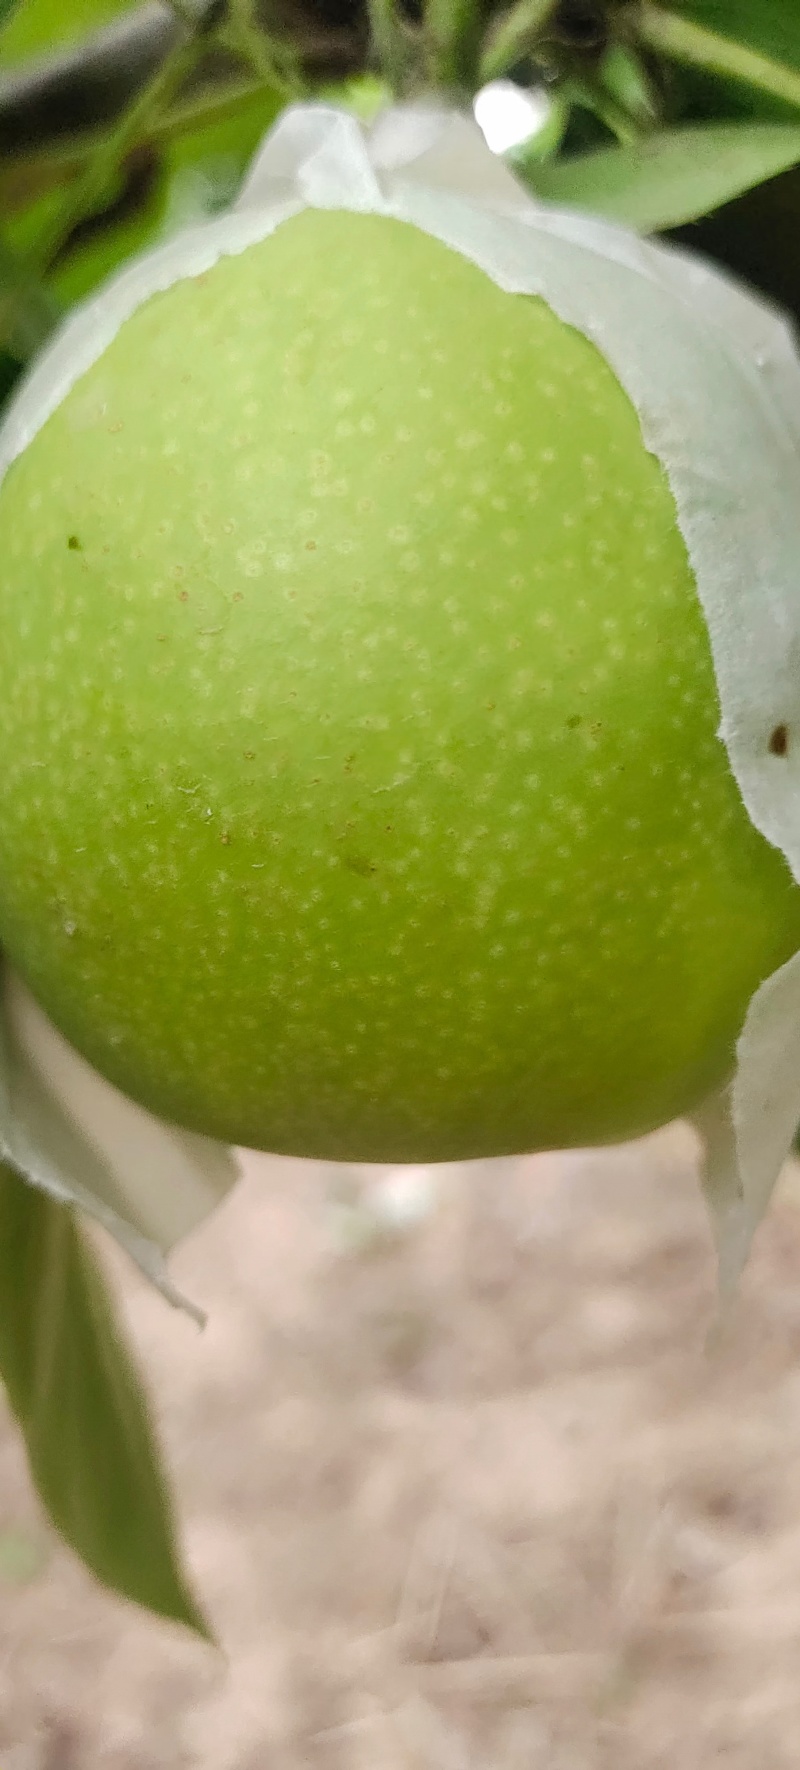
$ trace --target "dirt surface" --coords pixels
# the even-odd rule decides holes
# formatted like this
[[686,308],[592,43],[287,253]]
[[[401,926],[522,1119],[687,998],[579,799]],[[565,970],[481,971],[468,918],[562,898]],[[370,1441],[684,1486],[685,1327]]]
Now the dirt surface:
[[0,1420],[0,1770],[601,1770],[796,1770],[800,1749],[800,1170],[790,1167],[729,1322],[707,1352],[713,1273],[690,1132],[678,1127],[624,1150],[442,1171],[439,1206],[423,1226],[392,1245],[347,1250],[327,1173],[309,1164],[250,1160],[244,1184],[173,1262],[178,1282],[210,1312],[206,1333],[171,1312],[113,1257],[127,1316],[151,1384],[178,1493],[187,1557],[224,1651],[149,1619],[98,1590],[41,1524],[13,1430]]

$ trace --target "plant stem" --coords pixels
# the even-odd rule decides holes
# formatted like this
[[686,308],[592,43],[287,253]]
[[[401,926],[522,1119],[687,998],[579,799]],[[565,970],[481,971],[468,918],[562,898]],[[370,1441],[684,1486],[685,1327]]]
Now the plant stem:
[[410,33],[399,16],[397,0],[368,0],[368,9],[372,54],[395,96],[402,94],[406,88],[412,60]]
[[472,93],[479,82],[479,64],[482,20],[480,0],[426,0],[424,11],[424,31],[427,56],[427,73],[429,83],[434,89]]
[[682,64],[734,79],[800,109],[800,73],[742,44],[655,5],[646,4],[634,13],[634,32],[640,44]]
[[289,49],[283,50],[273,44],[257,22],[253,0],[229,0],[228,18],[215,33],[217,41],[237,54],[249,65],[257,80],[264,85],[270,85],[287,98],[295,96],[300,89],[296,60]]
[[106,196],[126,155],[149,130],[155,117],[168,107],[192,70],[204,48],[199,38],[187,38],[185,33],[109,134],[99,141],[83,172],[68,189],[62,206],[38,242],[33,257],[33,264],[39,275],[48,271],[69,239],[76,225],[96,209]]
[[[23,156],[68,132],[90,131],[100,122],[111,124],[162,62],[176,35],[176,14],[165,0],[149,0],[143,5],[134,5],[79,43],[71,43],[0,72],[0,153]],[[287,50],[295,57],[305,79],[318,83],[343,80],[365,70],[367,33],[362,16],[343,26],[329,26],[314,0],[281,0]],[[211,81],[218,77],[214,65],[203,69]]]
[[479,65],[479,83],[484,84],[503,75],[525,56],[536,42],[553,11],[555,0],[517,0],[517,4],[501,15],[487,35]]
[[[105,133],[101,128],[19,156],[0,161],[0,212],[11,215],[52,188],[80,175],[93,155],[102,145]],[[154,146],[237,116],[244,105],[262,94],[275,91],[272,82],[228,80],[222,85],[209,89],[196,97],[184,99],[160,116],[155,116],[142,138]]]
[[617,103],[638,129],[645,131],[654,128],[659,120],[659,108],[657,96],[649,79],[641,58],[634,49],[617,42],[606,50],[597,73],[597,78],[603,90]]
[[620,144],[630,146],[639,140],[642,132],[636,121],[625,108],[616,101],[614,97],[603,89],[599,81],[592,82],[575,75],[564,82],[561,91],[568,102],[587,110],[599,119]]

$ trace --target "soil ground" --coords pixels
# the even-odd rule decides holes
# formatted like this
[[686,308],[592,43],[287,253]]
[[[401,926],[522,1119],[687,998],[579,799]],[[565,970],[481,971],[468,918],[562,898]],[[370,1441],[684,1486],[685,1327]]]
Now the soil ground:
[[675,1770],[796,1770],[800,1755],[800,1169],[790,1164],[730,1317],[709,1349],[714,1277],[691,1133],[675,1127],[625,1149],[443,1170],[434,1215],[396,1242],[359,1251],[343,1245],[327,1173],[314,1165],[249,1158],[245,1182],[172,1262],[177,1281],[210,1315],[204,1334],[163,1304],[114,1254],[110,1260],[153,1395],[177,1492],[187,1560],[223,1648],[218,1652],[104,1594],[49,1534],[35,1507],[15,1432],[0,1418],[0,1770]]

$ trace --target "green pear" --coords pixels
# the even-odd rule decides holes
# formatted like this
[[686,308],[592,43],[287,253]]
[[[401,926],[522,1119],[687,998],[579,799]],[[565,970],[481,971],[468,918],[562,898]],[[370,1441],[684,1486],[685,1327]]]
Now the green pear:
[[719,706],[709,640],[670,487],[628,397],[596,347],[537,298],[506,293],[470,261],[410,224],[378,215],[306,209],[261,241],[143,302],[10,468],[0,492],[0,741],[0,941],[58,1027],[105,1076],[158,1114],[223,1140],[320,1158],[401,1162],[445,1160],[627,1138],[693,1109],[732,1072],[735,1044],[755,988],[800,946],[800,894],[783,859],[752,826],[718,734]]

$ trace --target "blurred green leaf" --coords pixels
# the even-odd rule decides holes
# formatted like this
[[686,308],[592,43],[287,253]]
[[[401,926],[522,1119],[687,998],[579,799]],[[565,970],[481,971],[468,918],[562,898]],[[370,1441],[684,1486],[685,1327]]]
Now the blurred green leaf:
[[103,1583],[158,1614],[188,1625],[207,1637],[207,1628],[183,1577],[175,1545],[171,1507],[139,1378],[121,1339],[99,1267],[70,1210],[30,1186],[6,1167],[0,1167],[0,1370],[11,1408],[25,1436],[31,1473],[45,1506],[60,1533]]
[[0,412],[23,371],[23,364],[0,347]]
[[241,183],[250,160],[284,101],[278,94],[259,92],[243,102],[234,115],[186,134],[166,144],[155,163],[152,180],[142,203],[129,214],[111,221],[77,242],[56,268],[50,282],[54,292],[67,304],[83,298],[131,255],[143,251],[171,233],[206,218],[231,202]]
[[487,32],[480,61],[479,77],[482,84],[502,76],[523,59],[539,35],[553,9],[554,0],[516,0],[515,4],[499,9]]
[[636,124],[643,130],[651,130],[658,121],[657,99],[641,58],[631,50],[619,44],[613,44],[603,57],[598,72],[598,77],[602,86]]
[[720,263],[792,314],[800,325],[800,168],[794,168],[739,198],[710,215],[679,229],[671,236],[679,243]]
[[685,0],[675,10],[697,23],[743,43],[800,71],[800,9],[795,0]]
[[60,318],[58,301],[14,249],[6,235],[0,231],[0,336],[3,348],[22,361],[27,361],[48,338]]
[[533,162],[523,168],[537,194],[556,203],[577,207],[630,225],[645,233],[678,226],[707,213],[800,162],[800,127],[768,124],[690,125],[652,135],[633,145],[616,146],[542,165]]
[[16,7],[15,15],[5,30],[0,48],[0,65],[8,65],[19,61],[30,55],[42,53],[68,42],[76,40],[109,22],[120,13],[131,9],[138,0],[21,0],[0,0],[0,21],[4,10],[9,12]]
[[[190,117],[174,136],[158,139],[128,166],[129,177],[121,174],[111,209],[80,230],[54,268],[47,284],[64,306],[86,297],[95,287],[133,255],[140,253],[182,226],[191,225],[227,205],[235,196],[250,160],[284,102],[280,94],[263,89],[241,94],[235,104],[192,125]],[[6,224],[7,239],[19,254],[35,255],[37,240],[46,232],[63,199],[58,187],[21,208]]]
[[766,121],[792,121],[800,109],[800,8],[786,0],[733,0],[733,4],[712,4],[707,0],[686,0],[686,4],[663,5],[645,2],[639,11],[631,14],[637,38],[649,48],[668,94],[670,114],[689,120],[755,119]]
[[639,123],[603,84],[597,71],[593,76],[575,74],[563,82],[560,89],[562,95],[573,109],[581,108],[592,113],[605,132],[623,145],[631,145],[639,139],[641,132]]
[[12,13],[19,3],[19,0],[0,0],[0,31],[2,31],[7,25]]

